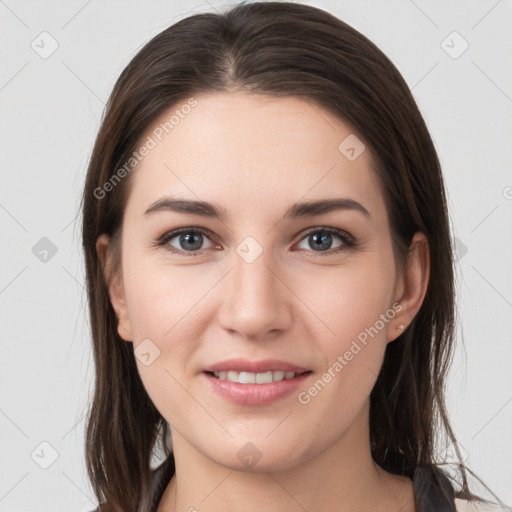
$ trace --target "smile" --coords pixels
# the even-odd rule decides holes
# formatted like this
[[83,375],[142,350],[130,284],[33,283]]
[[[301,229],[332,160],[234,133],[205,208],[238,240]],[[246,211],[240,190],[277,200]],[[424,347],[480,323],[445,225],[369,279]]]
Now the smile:
[[223,371],[219,372],[211,372],[217,379],[243,384],[265,384],[294,378],[299,373],[280,371],[269,371],[261,373],[256,373],[245,371]]
[[207,384],[214,393],[226,400],[239,405],[254,406],[268,405],[278,401],[294,393],[302,386],[312,373],[311,371],[305,371],[301,373],[278,371],[273,371],[256,373],[244,371],[240,372],[231,370],[222,372],[205,371],[201,373]]

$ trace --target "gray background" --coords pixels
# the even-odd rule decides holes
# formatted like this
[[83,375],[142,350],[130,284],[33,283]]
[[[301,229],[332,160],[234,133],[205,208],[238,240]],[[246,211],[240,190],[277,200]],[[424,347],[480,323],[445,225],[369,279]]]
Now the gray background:
[[[1,336],[0,479],[0,511],[74,511],[91,510],[96,504],[85,474],[83,449],[84,415],[91,391],[93,369],[88,334],[83,270],[77,209],[87,161],[104,106],[116,78],[140,46],[161,30],[193,12],[216,10],[229,3],[160,1],[0,1],[1,66],[0,101],[2,125],[0,209],[2,261],[0,279]],[[512,140],[512,30],[512,5],[510,1],[393,1],[327,1],[305,2],[332,12],[369,37],[393,60],[412,89],[434,139],[445,173],[453,231],[458,249],[458,300],[460,315],[459,342],[449,384],[449,405],[455,431],[469,464],[508,504],[512,504],[512,336],[512,172],[510,147]],[[47,59],[39,55],[52,49],[50,36],[38,36],[46,30],[59,46]],[[459,56],[466,40],[470,47]]]

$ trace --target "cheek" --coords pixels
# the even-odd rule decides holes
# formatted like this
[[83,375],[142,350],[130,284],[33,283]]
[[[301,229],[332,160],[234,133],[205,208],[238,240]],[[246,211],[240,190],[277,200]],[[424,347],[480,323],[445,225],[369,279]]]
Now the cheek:
[[[348,344],[362,332],[378,323],[380,334],[385,337],[388,324],[379,321],[381,314],[385,314],[391,308],[394,273],[383,257],[380,261],[368,257],[366,262],[359,262],[353,265],[340,266],[321,273],[316,272],[314,279],[304,275],[294,281],[294,290],[300,298],[304,297],[307,314],[314,313],[314,323],[318,324],[317,335],[317,340],[325,340],[327,351],[332,354],[332,349],[341,349]],[[325,332],[325,336],[320,336],[320,332]],[[387,315],[391,318],[392,311]]]
[[301,403],[315,402],[318,408],[328,410],[333,404],[338,408],[333,413],[338,421],[342,421],[357,412],[370,393],[381,367],[387,343],[387,332],[390,322],[395,315],[395,310],[391,307],[392,291],[394,283],[393,260],[385,257],[375,258],[370,254],[365,261],[361,260],[357,264],[338,267],[325,276],[317,275],[316,286],[311,286],[311,281],[301,282],[303,291],[298,293],[307,293],[307,304],[316,315],[314,320],[316,327],[315,343],[322,356],[323,366],[313,387],[301,390],[305,393]]
[[[381,368],[386,347],[388,323],[394,315],[394,309],[388,309],[389,289],[384,280],[377,282],[372,277],[370,272],[354,272],[341,275],[339,282],[323,287],[324,294],[318,289],[309,295],[308,304],[321,320],[316,330],[315,343],[323,363],[316,376],[308,385],[300,390],[298,400],[304,412],[315,411],[318,417],[323,419],[324,433],[328,438],[334,438],[352,422],[368,399]],[[385,316],[387,322],[381,320],[381,313]]]
[[175,266],[163,264],[158,258],[140,257],[133,255],[126,261],[124,277],[129,316],[135,340],[151,337],[160,342],[173,337],[183,326],[189,322],[202,297],[209,288],[207,280],[198,279],[198,270],[194,271],[192,266]]
[[[197,315],[200,310],[200,299],[207,290],[206,285],[193,276],[192,267],[182,268],[168,266],[151,262],[149,258],[138,260],[133,253],[126,261],[125,284],[130,320],[132,328],[137,368],[145,389],[155,406],[165,417],[167,421],[174,423],[180,415],[180,411],[187,411],[194,405],[189,394],[183,387],[194,351],[200,338],[201,320]],[[149,365],[139,354],[150,352]]]

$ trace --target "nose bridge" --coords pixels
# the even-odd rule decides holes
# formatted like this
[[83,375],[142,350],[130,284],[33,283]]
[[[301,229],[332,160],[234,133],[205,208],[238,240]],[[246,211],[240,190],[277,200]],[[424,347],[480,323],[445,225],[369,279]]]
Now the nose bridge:
[[236,250],[233,273],[234,287],[234,293],[238,290],[243,293],[242,297],[245,301],[246,296],[251,297],[258,301],[267,300],[271,298],[275,293],[275,275],[270,270],[272,263],[272,250],[269,248],[265,249],[252,236],[240,243]]
[[236,248],[233,260],[233,268],[229,275],[229,292],[224,304],[222,321],[225,328],[239,331],[243,336],[257,338],[272,330],[284,329],[290,317],[289,306],[286,299],[286,287],[278,276],[275,267],[272,248],[266,248],[253,237],[246,237]]

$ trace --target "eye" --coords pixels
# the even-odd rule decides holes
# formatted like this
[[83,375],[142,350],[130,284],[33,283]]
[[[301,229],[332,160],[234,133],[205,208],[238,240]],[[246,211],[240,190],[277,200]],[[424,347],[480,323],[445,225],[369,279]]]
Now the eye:
[[183,228],[164,234],[157,243],[159,246],[164,246],[172,252],[183,254],[184,253],[188,253],[187,255],[193,256],[201,254],[201,251],[212,247],[213,245],[210,240],[210,245],[204,248],[203,246],[204,239],[209,240],[207,232],[201,229],[195,228]]
[[[308,246],[315,248],[312,250],[318,254],[316,255],[323,255],[338,253],[356,245],[354,238],[349,234],[343,230],[335,228],[315,228],[307,233],[300,243],[304,240]],[[338,238],[342,243],[332,249],[333,238]],[[304,250],[304,248],[300,248],[300,250]],[[309,250],[307,247],[305,250]]]

